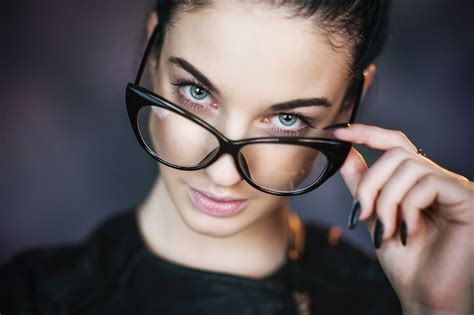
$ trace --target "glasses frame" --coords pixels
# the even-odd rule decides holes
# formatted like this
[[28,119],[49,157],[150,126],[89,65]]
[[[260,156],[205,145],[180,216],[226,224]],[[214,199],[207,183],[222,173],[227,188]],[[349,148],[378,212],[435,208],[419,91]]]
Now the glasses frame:
[[[126,107],[133,131],[139,143],[145,151],[160,163],[178,170],[191,171],[202,169],[212,164],[224,154],[231,155],[239,173],[244,180],[257,190],[277,196],[294,196],[310,192],[318,187],[338,171],[344,162],[351,148],[351,143],[339,140],[323,138],[279,137],[267,137],[249,138],[237,140],[230,140],[210,124],[183,108],[140,85],[141,80],[148,58],[153,46],[161,32],[160,23],[155,28],[148,42],[137,73],[135,83],[128,83],[126,89]],[[239,153],[243,146],[261,143],[272,143],[296,145],[312,148],[320,151],[327,157],[327,166],[317,180],[307,187],[292,191],[279,191],[260,186],[256,183],[252,179],[242,168],[239,156],[244,156]],[[188,167],[173,164],[159,157],[144,141],[139,130],[138,117],[140,109],[149,105],[160,107],[169,110],[194,122],[214,135],[219,140],[219,147],[217,151],[213,151],[196,166]],[[361,97],[364,78],[361,73],[356,79],[357,84],[355,101],[349,123],[354,121]]]

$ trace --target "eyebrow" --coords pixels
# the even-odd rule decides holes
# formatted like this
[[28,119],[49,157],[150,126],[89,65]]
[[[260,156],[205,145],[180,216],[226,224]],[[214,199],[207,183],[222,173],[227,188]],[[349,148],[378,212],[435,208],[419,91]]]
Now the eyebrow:
[[208,90],[216,94],[221,95],[220,91],[217,88],[205,75],[185,59],[173,56],[170,56],[168,59],[169,63],[175,64],[192,75],[199,81],[204,85],[205,85]]
[[[324,97],[315,97],[317,98],[297,99],[293,100],[275,104],[269,107],[271,110],[276,111],[288,110],[300,107],[316,106],[331,107],[332,103],[328,99]],[[204,85],[205,85],[208,90],[216,94],[221,95],[219,90],[205,75],[190,63],[186,60],[182,58],[174,56],[171,56],[168,58],[168,62],[178,66],[189,73],[193,76]]]

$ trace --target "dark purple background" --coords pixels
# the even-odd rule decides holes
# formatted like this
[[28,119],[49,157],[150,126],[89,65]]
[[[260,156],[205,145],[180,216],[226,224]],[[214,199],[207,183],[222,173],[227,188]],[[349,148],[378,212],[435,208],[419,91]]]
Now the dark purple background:
[[[49,245],[78,240],[103,219],[139,202],[146,196],[155,176],[155,164],[138,145],[130,129],[124,102],[124,87],[133,78],[143,49],[144,21],[152,2],[116,0],[112,1],[27,1],[2,4],[2,13],[1,70],[0,168],[1,180],[0,245],[0,263],[19,251],[32,246]],[[436,162],[471,179],[474,175],[472,142],[474,57],[472,6],[469,1],[421,0],[395,0],[392,18],[393,38],[378,62],[379,76],[373,90],[363,104],[359,121],[403,131]],[[359,245],[370,250],[369,236],[363,224],[352,232],[344,228],[352,199],[338,174],[316,192],[293,199],[294,206],[305,219],[343,227],[345,235]],[[372,162],[376,157],[372,151],[363,150]]]

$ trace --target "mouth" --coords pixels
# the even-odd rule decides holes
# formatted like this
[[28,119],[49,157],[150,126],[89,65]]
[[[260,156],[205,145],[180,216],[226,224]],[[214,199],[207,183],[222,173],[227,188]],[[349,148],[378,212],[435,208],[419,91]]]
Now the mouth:
[[224,218],[233,216],[239,213],[244,208],[248,201],[244,199],[239,199],[224,197],[218,197],[202,191],[193,188],[188,185],[188,191],[191,199],[194,205],[202,212],[211,216],[216,217]]

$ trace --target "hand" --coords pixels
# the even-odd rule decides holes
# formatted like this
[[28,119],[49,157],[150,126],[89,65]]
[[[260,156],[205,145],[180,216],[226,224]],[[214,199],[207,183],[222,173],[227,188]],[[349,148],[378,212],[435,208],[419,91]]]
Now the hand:
[[[474,241],[473,237],[474,223],[474,184],[464,177],[444,169],[417,152],[416,148],[402,132],[360,124],[353,124],[349,127],[336,129],[333,134],[338,139],[380,150],[385,153],[368,169],[364,159],[358,151],[352,148],[340,171],[354,198],[360,202],[360,212],[359,219],[365,222],[377,247],[382,244],[376,251],[377,257],[398,295],[406,313],[421,314],[472,314],[474,301],[472,289],[474,282]],[[402,222],[406,223],[406,246],[401,242]],[[378,231],[374,231],[377,218],[380,222]]]

